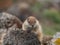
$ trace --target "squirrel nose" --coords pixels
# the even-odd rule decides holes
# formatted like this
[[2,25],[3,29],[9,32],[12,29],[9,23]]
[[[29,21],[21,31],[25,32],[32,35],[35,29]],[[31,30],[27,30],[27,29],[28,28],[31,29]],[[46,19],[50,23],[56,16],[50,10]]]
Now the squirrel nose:
[[31,26],[34,27],[34,25]]

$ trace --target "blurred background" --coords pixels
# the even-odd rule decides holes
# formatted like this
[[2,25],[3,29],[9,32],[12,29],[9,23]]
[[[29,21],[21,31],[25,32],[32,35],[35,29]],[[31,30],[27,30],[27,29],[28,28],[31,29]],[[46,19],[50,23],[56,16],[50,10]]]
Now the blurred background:
[[44,33],[48,35],[52,35],[55,34],[55,33],[60,31],[60,0],[0,0],[0,12],[1,12],[5,11],[13,5],[17,3],[25,2],[30,5],[30,8],[31,10],[40,22],[42,26],[43,30]]

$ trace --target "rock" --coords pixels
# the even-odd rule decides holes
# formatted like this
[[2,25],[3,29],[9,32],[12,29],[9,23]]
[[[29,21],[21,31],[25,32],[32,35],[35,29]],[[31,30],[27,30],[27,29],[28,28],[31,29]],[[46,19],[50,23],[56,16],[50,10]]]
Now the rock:
[[4,40],[3,45],[8,45],[6,44],[13,45],[40,45],[40,43],[35,34],[30,32],[29,33],[21,30],[11,30],[11,32],[10,30],[8,34],[7,32],[7,34],[4,38]]
[[16,25],[16,27],[21,28],[22,24],[22,23],[17,17],[5,12],[2,12],[0,15],[0,28],[7,28],[7,29],[13,26],[14,25]]

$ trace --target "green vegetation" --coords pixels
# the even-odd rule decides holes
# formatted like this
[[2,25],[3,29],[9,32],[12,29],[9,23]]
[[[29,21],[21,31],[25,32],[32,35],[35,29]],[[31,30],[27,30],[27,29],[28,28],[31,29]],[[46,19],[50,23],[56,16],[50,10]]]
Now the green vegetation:
[[55,34],[55,33],[60,31],[60,13],[57,11],[59,10],[53,9],[54,10],[50,9],[44,9],[43,7],[42,13],[40,13],[40,9],[44,6],[42,4],[38,3],[36,3],[33,7],[33,11],[36,11],[34,12],[41,14],[36,16],[38,16],[39,17],[40,15],[43,20],[42,24],[43,30],[44,33],[48,35],[52,35]]
[[46,10],[45,10],[43,14],[44,14],[44,17],[48,19],[53,21],[55,23],[60,23],[60,13],[59,15],[58,11]]
[[42,27],[43,27],[43,30],[44,34],[51,35],[55,34],[55,33],[60,31],[60,24],[56,24],[49,26],[48,26],[44,24]]

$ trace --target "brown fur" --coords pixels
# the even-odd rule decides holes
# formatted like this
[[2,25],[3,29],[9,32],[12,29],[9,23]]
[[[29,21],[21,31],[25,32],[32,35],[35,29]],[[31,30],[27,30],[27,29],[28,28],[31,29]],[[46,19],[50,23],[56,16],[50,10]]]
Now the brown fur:
[[30,17],[29,16],[27,20],[30,25],[34,25],[36,22],[36,18],[31,16]]
[[[35,17],[31,16],[29,17],[25,20],[25,21],[22,26],[22,28],[24,31],[29,30],[29,32],[32,32],[36,34],[40,42],[42,42],[43,36],[43,35],[40,23],[39,22]],[[33,26],[33,27],[32,28],[32,26]]]

